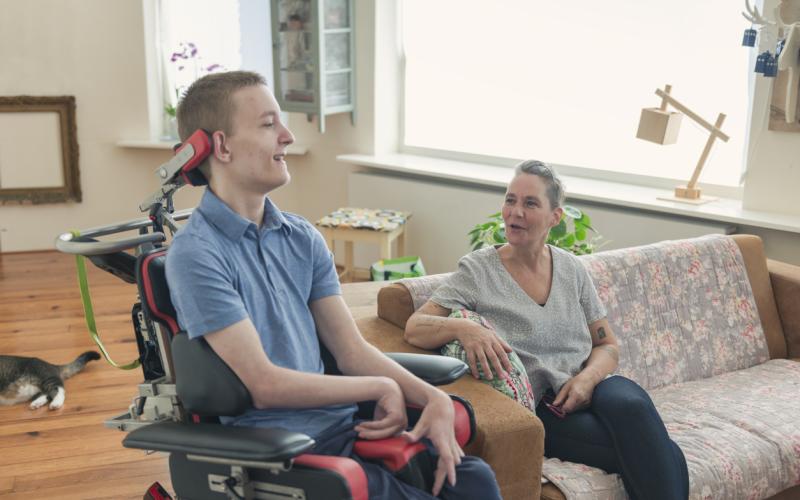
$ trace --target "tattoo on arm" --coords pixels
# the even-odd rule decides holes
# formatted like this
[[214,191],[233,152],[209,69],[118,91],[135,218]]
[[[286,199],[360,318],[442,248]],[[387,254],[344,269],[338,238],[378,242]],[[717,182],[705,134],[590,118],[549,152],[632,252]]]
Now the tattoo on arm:
[[601,339],[605,338],[606,337],[606,333],[603,327],[599,327],[597,331],[598,338]]

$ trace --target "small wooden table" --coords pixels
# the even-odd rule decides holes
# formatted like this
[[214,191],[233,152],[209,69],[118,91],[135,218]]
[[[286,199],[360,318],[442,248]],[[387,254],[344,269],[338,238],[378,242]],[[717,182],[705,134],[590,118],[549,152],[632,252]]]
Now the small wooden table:
[[339,275],[340,280],[348,280],[355,277],[356,270],[354,264],[353,243],[359,242],[377,244],[380,251],[380,259],[392,259],[392,242],[397,241],[397,256],[405,256],[407,222],[412,213],[384,210],[342,208],[317,221],[317,226],[323,236],[330,251],[334,253],[334,242],[338,240],[345,242],[345,263],[343,271]]

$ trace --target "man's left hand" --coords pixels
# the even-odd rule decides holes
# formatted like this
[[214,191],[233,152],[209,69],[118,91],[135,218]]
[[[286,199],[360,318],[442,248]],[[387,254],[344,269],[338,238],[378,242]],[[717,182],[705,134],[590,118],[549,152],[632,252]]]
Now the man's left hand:
[[439,454],[432,493],[435,497],[440,493],[446,477],[451,486],[456,484],[456,466],[460,464],[464,454],[455,437],[454,422],[454,412],[452,400],[444,393],[437,390],[437,395],[425,406],[417,423],[412,430],[401,434],[410,442],[416,442],[423,438],[429,438]]

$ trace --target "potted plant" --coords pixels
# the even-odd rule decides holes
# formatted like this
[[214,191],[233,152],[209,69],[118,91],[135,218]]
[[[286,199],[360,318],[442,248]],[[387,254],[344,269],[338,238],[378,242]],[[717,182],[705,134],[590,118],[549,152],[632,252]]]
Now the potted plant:
[[[560,222],[550,230],[546,243],[568,251],[576,255],[592,254],[598,247],[597,243],[602,237],[591,225],[590,217],[584,212],[573,206],[565,205]],[[505,226],[500,212],[488,216],[488,222],[477,224],[468,234],[473,251],[488,245],[503,244],[507,242],[505,234]],[[590,232],[595,234],[589,237]]]

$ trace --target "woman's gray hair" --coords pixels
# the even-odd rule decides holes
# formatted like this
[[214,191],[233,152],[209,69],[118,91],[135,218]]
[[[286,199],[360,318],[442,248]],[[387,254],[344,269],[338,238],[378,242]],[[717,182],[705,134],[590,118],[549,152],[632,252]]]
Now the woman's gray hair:
[[547,195],[552,209],[554,209],[563,205],[565,196],[563,183],[553,168],[538,160],[526,160],[516,165],[514,176],[515,178],[523,173],[538,176],[545,182]]

